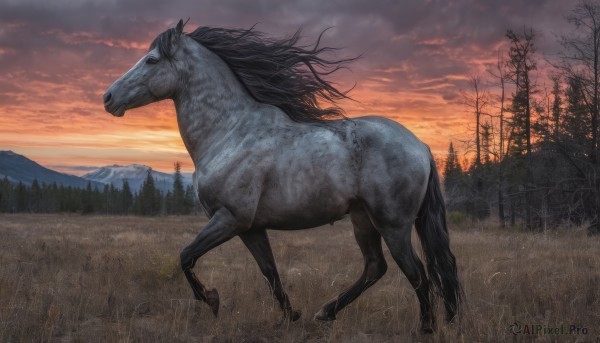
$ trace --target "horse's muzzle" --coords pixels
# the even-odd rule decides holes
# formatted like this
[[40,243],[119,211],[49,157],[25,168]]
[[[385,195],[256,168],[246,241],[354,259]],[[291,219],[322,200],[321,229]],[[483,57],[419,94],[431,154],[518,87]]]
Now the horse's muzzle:
[[103,95],[104,107],[106,111],[114,115],[115,116],[120,117],[124,115],[126,108],[125,104],[121,104],[115,101],[111,91],[109,90]]

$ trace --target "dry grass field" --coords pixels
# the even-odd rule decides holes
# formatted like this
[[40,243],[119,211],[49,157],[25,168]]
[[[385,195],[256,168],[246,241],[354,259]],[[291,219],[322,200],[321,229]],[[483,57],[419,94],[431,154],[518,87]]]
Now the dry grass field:
[[[539,341],[600,342],[600,237],[588,238],[583,230],[574,229],[544,234],[525,233],[517,230],[502,231],[489,224],[474,224],[451,228],[451,242],[456,255],[467,301],[462,321],[449,327],[442,323],[435,335],[418,335],[418,304],[412,288],[386,251],[389,268],[384,278],[338,315],[337,322],[314,322],[312,317],[322,304],[356,280],[362,270],[362,260],[348,220],[316,229],[292,232],[269,232],[282,279],[292,302],[304,314],[298,322],[280,325],[281,312],[273,300],[255,262],[237,238],[221,246],[200,259],[194,271],[210,287],[216,287],[222,296],[219,318],[214,318],[208,306],[197,303],[178,265],[179,250],[191,240],[206,221],[203,217],[159,217],[155,218],[64,215],[0,215],[0,342],[52,341],[111,342],[115,341],[220,342],[410,342],[480,342]],[[568,334],[544,333],[543,328],[575,325],[588,334]],[[517,321],[523,325],[521,334],[512,335],[508,325]],[[541,325],[542,333],[528,334],[526,325]]]

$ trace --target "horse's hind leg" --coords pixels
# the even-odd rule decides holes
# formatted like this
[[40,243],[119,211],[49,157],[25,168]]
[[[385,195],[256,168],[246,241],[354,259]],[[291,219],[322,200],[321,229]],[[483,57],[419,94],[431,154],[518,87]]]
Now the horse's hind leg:
[[434,325],[434,319],[431,307],[430,287],[430,283],[422,263],[416,254],[412,245],[411,240],[412,222],[407,221],[401,225],[392,229],[381,228],[381,232],[384,240],[389,249],[392,256],[415,290],[420,304],[421,320],[421,332],[426,333],[432,333]]
[[284,320],[297,321],[300,317],[300,312],[292,309],[289,299],[282,286],[276,266],[270,244],[265,230],[252,230],[239,235],[243,242],[252,254],[265,278],[266,278],[275,297],[278,301],[282,310],[284,311]]
[[371,286],[385,274],[387,267],[382,250],[381,236],[374,226],[365,210],[361,206],[357,206],[351,210],[351,218],[354,228],[354,235],[364,257],[364,269],[362,274],[358,280],[349,288],[343,292],[334,299],[325,304],[319,312],[315,315],[315,319],[324,320],[335,320],[337,311],[338,312],[353,301],[368,288]]

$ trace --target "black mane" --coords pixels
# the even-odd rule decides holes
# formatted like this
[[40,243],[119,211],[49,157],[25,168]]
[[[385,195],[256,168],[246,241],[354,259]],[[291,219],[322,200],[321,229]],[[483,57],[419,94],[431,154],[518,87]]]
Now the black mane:
[[[277,39],[269,38],[254,29],[231,29],[200,27],[187,35],[217,55],[226,62],[254,99],[260,102],[276,106],[282,110],[294,121],[309,122],[320,121],[332,118],[344,117],[343,111],[335,102],[347,97],[348,91],[341,92],[330,82],[322,78],[344,67],[356,58],[336,60],[326,59],[323,54],[337,49],[328,47],[319,47],[320,40],[326,30],[321,33],[313,46],[298,46],[301,30],[296,31],[290,38]],[[158,47],[161,55],[171,59],[170,43],[173,36],[177,34],[173,27],[159,35],[152,44],[151,48]],[[319,107],[320,100],[329,103],[331,107],[323,108]]]

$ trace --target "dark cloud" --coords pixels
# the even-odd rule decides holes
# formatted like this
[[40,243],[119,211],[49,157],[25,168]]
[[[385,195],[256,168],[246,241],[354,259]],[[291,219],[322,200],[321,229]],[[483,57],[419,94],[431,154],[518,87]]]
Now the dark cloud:
[[[0,48],[11,51],[0,55],[0,64],[3,71],[21,66],[59,71],[64,68],[72,68],[74,63],[87,68],[103,64],[109,69],[131,64],[139,54],[132,46],[126,47],[123,43],[134,41],[141,44],[150,42],[155,35],[183,17],[192,17],[191,26],[197,24],[213,26],[246,27],[259,22],[259,28],[276,35],[287,34],[302,26],[307,35],[314,37],[325,27],[334,26],[325,42],[346,48],[348,55],[366,54],[355,69],[359,77],[375,68],[394,66],[400,61],[413,61],[415,69],[410,71],[418,77],[441,76],[454,66],[457,73],[465,71],[464,61],[455,58],[477,58],[463,54],[476,53],[468,46],[476,46],[484,50],[490,50],[501,40],[506,28],[532,25],[545,32],[556,27],[570,6],[561,0],[535,1],[444,1],[440,0],[380,1],[347,1],[337,0],[324,2],[308,1],[287,2],[272,0],[250,2],[239,0],[176,1],[170,2],[154,0],[112,1],[61,1],[55,2],[33,1],[0,1]],[[448,60],[449,54],[454,49],[459,49],[457,57]],[[80,59],[73,61],[69,53],[75,53]],[[551,23],[554,27],[542,27]],[[446,65],[441,69],[439,61]]]
[[[321,30],[330,27],[323,44],[345,48],[339,53],[344,56],[364,55],[351,68],[351,72],[340,73],[335,80],[345,89],[357,83],[355,95],[362,104],[348,103],[349,110],[356,114],[380,106],[375,112],[393,117],[416,120],[417,113],[441,113],[446,105],[455,105],[460,95],[458,90],[467,86],[466,78],[470,74],[482,73],[496,55],[496,50],[505,41],[504,34],[509,27],[519,31],[525,26],[532,26],[540,33],[537,45],[540,55],[551,54],[558,50],[554,34],[571,30],[564,17],[573,6],[573,2],[560,0],[482,0],[405,0],[401,1],[335,0],[328,1],[228,0],[180,1],[146,0],[114,1],[90,0],[26,1],[0,0],[0,110],[13,109],[23,117],[48,123],[65,117],[62,112],[69,111],[82,117],[92,117],[102,111],[101,94],[106,87],[140,58],[153,38],[181,18],[191,20],[187,30],[192,30],[198,25],[246,28],[258,22],[258,29],[277,36],[287,35],[302,27],[307,42],[315,39]],[[459,120],[461,113],[447,113],[448,119]],[[46,109],[54,113],[42,114],[38,109]],[[67,101],[73,104],[58,105]]]

